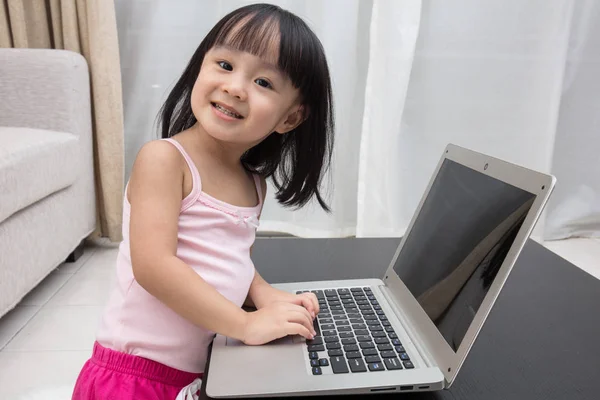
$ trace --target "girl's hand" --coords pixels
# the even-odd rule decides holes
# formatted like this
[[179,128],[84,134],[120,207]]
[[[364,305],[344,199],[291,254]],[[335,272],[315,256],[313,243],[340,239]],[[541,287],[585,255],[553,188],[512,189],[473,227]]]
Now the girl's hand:
[[313,320],[319,312],[320,309],[318,300],[315,294],[310,292],[306,292],[297,295],[293,294],[289,294],[288,300],[287,301],[293,304],[299,305],[304,307],[310,314]]
[[245,325],[242,340],[246,345],[261,345],[283,337],[289,335],[300,335],[308,339],[312,339],[316,333],[314,330],[312,319],[307,309],[299,305],[286,302],[274,302],[254,312],[250,312],[246,314],[247,319]]
[[269,291],[262,297],[258,307],[260,309],[277,302],[284,302],[293,304],[304,307],[309,313],[313,319],[314,319],[320,310],[318,300],[315,294],[310,292],[302,293],[297,295],[277,289],[273,288],[269,286]]

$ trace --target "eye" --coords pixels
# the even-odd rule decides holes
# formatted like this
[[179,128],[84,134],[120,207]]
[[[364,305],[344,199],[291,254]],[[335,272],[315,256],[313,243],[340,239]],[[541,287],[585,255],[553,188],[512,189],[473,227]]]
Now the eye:
[[271,83],[266,80],[262,78],[259,78],[254,81],[258,84],[258,85],[267,88],[272,88],[272,87]]
[[232,71],[233,69],[233,67],[226,61],[219,61],[217,64],[222,68],[228,71]]

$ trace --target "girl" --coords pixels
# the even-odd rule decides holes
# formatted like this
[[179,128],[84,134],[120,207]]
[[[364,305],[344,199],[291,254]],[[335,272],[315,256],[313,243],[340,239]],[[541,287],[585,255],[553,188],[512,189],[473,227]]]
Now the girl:
[[[287,335],[301,335],[309,339],[314,335],[313,320],[319,311],[317,299],[311,292],[295,295],[274,289],[261,278],[250,259],[250,251],[266,191],[265,178],[272,177],[280,204],[301,207],[314,197],[324,209],[328,210],[319,190],[321,179],[329,164],[333,139],[333,113],[330,78],[323,48],[315,35],[300,18],[273,5],[260,4],[239,8],[220,20],[202,42],[165,102],[160,115],[162,139],[145,144],[137,156],[124,198],[123,237],[117,260],[117,286],[109,301],[99,329],[92,357],[82,368],[72,399],[158,399],[195,398],[207,357],[207,349],[216,332],[240,340],[249,345],[259,345]],[[257,311],[247,312],[240,307],[245,304],[256,307]]]

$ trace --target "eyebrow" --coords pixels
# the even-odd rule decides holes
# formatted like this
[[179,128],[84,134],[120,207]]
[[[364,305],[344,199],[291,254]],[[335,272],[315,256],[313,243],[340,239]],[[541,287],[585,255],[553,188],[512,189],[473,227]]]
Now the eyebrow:
[[[261,61],[263,68],[271,70],[274,72],[279,73],[277,74],[285,75],[281,69],[276,65],[265,60],[261,57],[259,57]],[[244,52],[232,46],[225,44],[220,44],[222,45],[217,45],[216,44],[215,49],[221,49],[234,52]]]

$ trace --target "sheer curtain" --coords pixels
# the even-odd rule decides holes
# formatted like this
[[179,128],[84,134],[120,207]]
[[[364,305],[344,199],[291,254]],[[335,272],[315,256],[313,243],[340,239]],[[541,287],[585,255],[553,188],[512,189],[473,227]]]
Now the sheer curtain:
[[[600,166],[594,162],[600,148],[599,123],[600,81],[593,72],[599,70],[600,8],[594,0],[458,0],[453,2],[418,0],[285,0],[273,2],[301,16],[314,29],[325,47],[333,78],[337,125],[333,167],[325,182],[329,182],[328,199],[334,213],[326,214],[313,204],[299,211],[282,209],[274,200],[271,186],[262,218],[260,231],[288,233],[306,237],[373,236],[402,236],[445,145],[451,142],[558,176],[558,185],[542,222],[538,226],[535,236],[553,239],[577,235],[600,236]],[[116,0],[124,87],[126,168],[127,178],[136,153],[143,143],[157,137],[154,121],[158,108],[202,38],[221,16],[248,1],[148,0]]]

